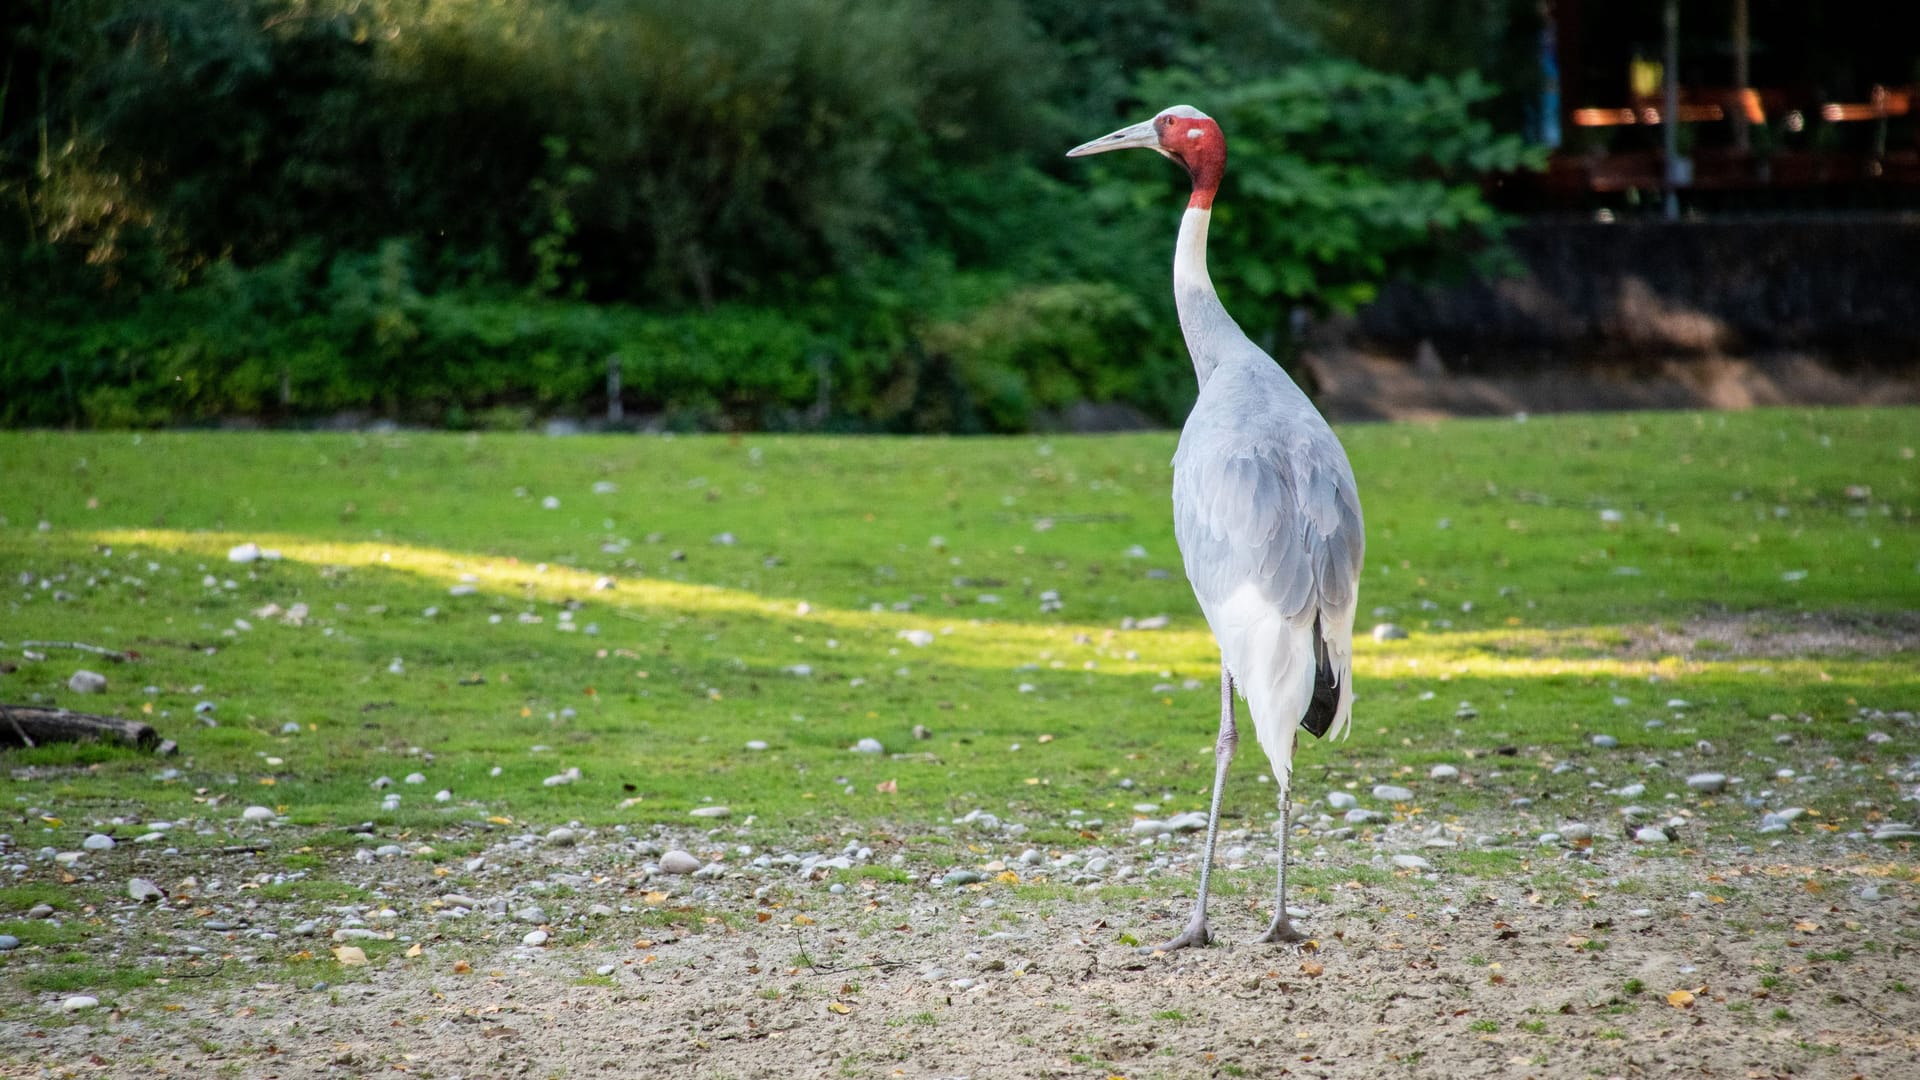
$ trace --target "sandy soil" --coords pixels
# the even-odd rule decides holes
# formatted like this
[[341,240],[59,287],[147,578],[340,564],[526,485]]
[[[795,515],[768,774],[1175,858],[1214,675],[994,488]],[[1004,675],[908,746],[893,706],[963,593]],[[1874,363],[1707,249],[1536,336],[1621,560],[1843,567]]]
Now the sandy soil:
[[[396,946],[350,972],[329,956],[328,911],[240,904],[234,934],[204,934],[200,901],[98,913],[114,926],[146,925],[163,943],[213,939],[221,979],[187,979],[127,992],[73,1021],[59,1012],[60,994],[43,994],[0,1013],[0,1074],[9,1076],[842,1077],[1601,1076],[1920,1077],[1920,966],[1920,874],[1907,850],[1813,832],[1764,850],[1676,848],[1658,856],[1608,837],[1581,857],[1541,847],[1518,874],[1482,878],[1433,851],[1436,872],[1396,871],[1329,887],[1302,903],[1317,944],[1307,949],[1246,944],[1264,924],[1258,863],[1237,873],[1213,912],[1221,943],[1202,951],[1142,956],[1122,935],[1158,941],[1183,922],[1195,838],[1183,839],[1165,868],[1101,896],[1063,882],[1041,895],[997,881],[949,888],[907,848],[876,839],[882,861],[897,850],[915,881],[858,880],[834,896],[823,881],[732,872],[705,880],[649,875],[635,863],[660,844],[596,835],[578,847],[497,844],[486,857],[502,880],[578,882],[578,893],[544,897],[552,942],[526,947],[527,924],[510,916],[433,919],[448,886],[421,860],[349,864],[421,950],[409,958]],[[244,932],[319,912],[322,936],[250,943]],[[1302,852],[1308,866],[1381,865],[1359,842]],[[728,851],[738,831],[674,837],[698,853]],[[202,880],[245,880],[245,856],[201,868]],[[256,982],[231,967],[270,956]],[[595,898],[631,911],[581,915]],[[302,945],[314,959],[284,963]]]

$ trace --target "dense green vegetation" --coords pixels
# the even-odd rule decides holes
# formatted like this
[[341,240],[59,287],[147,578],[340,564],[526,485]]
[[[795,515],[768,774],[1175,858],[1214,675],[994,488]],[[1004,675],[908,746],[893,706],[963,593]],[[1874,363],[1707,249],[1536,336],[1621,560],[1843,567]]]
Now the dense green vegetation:
[[1061,151],[1181,98],[1220,115],[1235,147],[1215,238],[1216,279],[1247,327],[1281,354],[1291,307],[1353,307],[1394,275],[1448,273],[1498,235],[1479,179],[1531,161],[1502,125],[1512,103],[1469,69],[1496,61],[1527,35],[1526,4],[1506,3],[1398,52],[1303,2],[990,0],[986,5],[828,0],[705,6],[696,17],[663,0],[30,0],[0,19],[0,425],[144,426],[248,416],[295,422],[347,410],[456,427],[519,427],[535,414],[599,414],[610,356],[621,360],[624,404],[678,426],[977,431],[1026,429],[1077,400],[1120,401],[1170,421],[1193,393],[1165,295],[1180,175],[1149,155],[1070,164]]
[[[1166,500],[1172,435],[964,440],[787,436],[545,439],[518,435],[12,434],[0,434],[10,479],[0,487],[0,637],[15,671],[0,678],[0,698],[144,717],[184,748],[177,762],[105,747],[54,746],[7,755],[72,816],[230,819],[251,801],[283,807],[303,824],[378,820],[401,827],[485,819],[683,822],[707,798],[777,829],[816,830],[847,821],[914,823],[982,808],[1040,821],[1077,809],[1105,817],[1108,842],[1130,824],[1120,778],[1182,810],[1206,806],[1218,660],[1174,552]],[[1388,777],[1498,746],[1522,748],[1502,764],[1519,790],[1593,799],[1586,774],[1551,772],[1598,731],[1662,758],[1711,739],[1719,768],[1763,776],[1785,713],[1811,760],[1904,760],[1904,744],[1869,745],[1858,708],[1912,709],[1920,690],[1910,638],[1920,579],[1920,488],[1912,409],[1616,416],[1351,427],[1343,431],[1365,494],[1369,530],[1353,741],[1301,750],[1307,800],[1331,785]],[[1837,773],[1798,796],[1839,821],[1889,791],[1879,769]],[[1274,809],[1255,754],[1228,790],[1229,812],[1256,820]],[[142,654],[127,665],[53,646],[27,658],[20,641],[80,641]],[[1692,645],[1688,619],[1728,612],[1751,620]],[[1502,791],[1459,788],[1435,814],[1501,805]],[[394,811],[368,782],[420,771]],[[108,675],[104,694],[72,694],[65,681],[80,666]],[[1811,656],[1769,640],[1810,629],[1825,639]],[[235,565],[227,550],[251,541],[283,558]],[[1397,621],[1411,638],[1379,643],[1366,632],[1376,620]],[[892,756],[848,752],[860,738],[878,738]],[[1750,829],[1756,818],[1728,799],[1728,823]],[[78,844],[77,820],[41,843]],[[571,766],[577,783],[542,786]],[[1129,628],[1161,614],[1165,629]]]

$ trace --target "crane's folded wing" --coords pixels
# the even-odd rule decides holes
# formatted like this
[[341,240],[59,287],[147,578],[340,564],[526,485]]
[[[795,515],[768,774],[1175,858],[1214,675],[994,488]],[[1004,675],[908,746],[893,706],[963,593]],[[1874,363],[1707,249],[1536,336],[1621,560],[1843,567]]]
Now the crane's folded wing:
[[1327,440],[1302,439],[1303,446],[1244,445],[1222,454],[1183,444],[1176,458],[1173,491],[1176,532],[1189,579],[1204,607],[1221,603],[1242,587],[1253,584],[1277,613],[1294,620],[1311,620],[1316,614],[1352,611],[1364,547],[1364,531],[1355,484],[1344,454],[1329,435]]

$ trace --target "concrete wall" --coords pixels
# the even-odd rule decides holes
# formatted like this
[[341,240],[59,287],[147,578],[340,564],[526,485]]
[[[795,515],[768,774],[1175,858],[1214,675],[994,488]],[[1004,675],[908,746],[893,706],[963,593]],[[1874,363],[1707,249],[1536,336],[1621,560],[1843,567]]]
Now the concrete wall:
[[1481,278],[1448,288],[1393,287],[1349,325],[1366,344],[1411,357],[1429,341],[1451,372],[1529,371],[1693,357],[1738,357],[1790,352],[1840,367],[1920,368],[1920,216],[1689,222],[1531,222],[1512,230],[1508,241],[1519,262],[1511,276]]

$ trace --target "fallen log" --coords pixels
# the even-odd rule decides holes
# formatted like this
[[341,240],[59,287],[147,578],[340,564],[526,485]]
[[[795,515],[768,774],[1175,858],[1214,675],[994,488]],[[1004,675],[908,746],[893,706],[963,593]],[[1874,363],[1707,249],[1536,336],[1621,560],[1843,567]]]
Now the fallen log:
[[69,711],[65,709],[0,703],[0,745],[29,747],[52,742],[70,742],[90,739],[119,743],[152,750],[159,742],[158,732],[144,722]]

